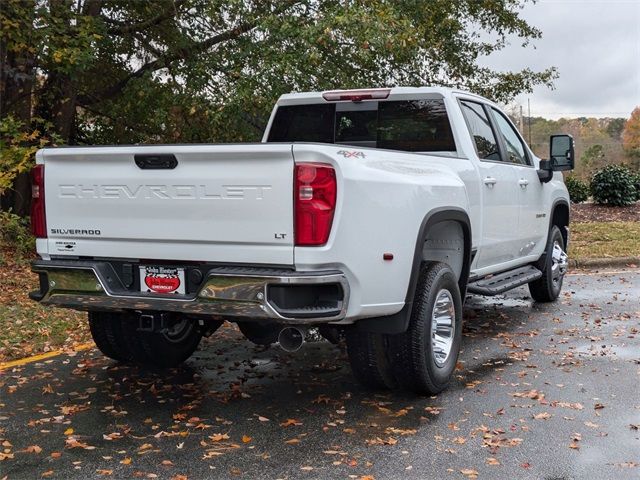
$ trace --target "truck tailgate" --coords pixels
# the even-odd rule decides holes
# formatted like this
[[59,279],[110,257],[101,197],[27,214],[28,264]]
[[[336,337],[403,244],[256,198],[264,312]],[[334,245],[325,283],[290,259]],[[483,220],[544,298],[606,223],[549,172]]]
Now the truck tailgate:
[[[87,147],[44,149],[37,160],[45,163],[45,189],[48,255],[53,256],[77,256],[286,265],[293,265],[293,161],[291,145],[279,144],[238,144],[234,145],[188,145]],[[157,159],[161,155],[176,157],[176,168],[158,168]]]

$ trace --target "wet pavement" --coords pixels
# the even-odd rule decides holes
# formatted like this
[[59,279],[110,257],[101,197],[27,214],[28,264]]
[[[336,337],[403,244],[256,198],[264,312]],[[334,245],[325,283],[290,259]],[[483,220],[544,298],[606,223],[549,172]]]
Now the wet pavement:
[[91,350],[1,372],[0,384],[0,478],[164,478],[177,480],[204,478],[330,478],[375,479],[398,478],[583,479],[640,478],[640,270],[599,274],[568,275],[561,301],[548,305],[532,304],[525,287],[495,298],[470,297],[465,307],[465,337],[455,380],[447,392],[432,398],[386,392],[370,393],[355,385],[343,350],[328,343],[308,344],[296,355],[257,347],[243,340],[234,327],[224,327],[210,338],[184,367],[161,373],[116,364]]

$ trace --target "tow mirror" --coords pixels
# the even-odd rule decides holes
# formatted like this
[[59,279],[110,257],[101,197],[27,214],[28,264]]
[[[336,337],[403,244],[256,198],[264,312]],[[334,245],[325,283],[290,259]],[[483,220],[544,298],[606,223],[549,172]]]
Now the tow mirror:
[[573,137],[570,135],[552,135],[550,138],[550,160],[540,160],[540,168],[538,174],[540,181],[544,183],[548,182],[552,179],[554,171],[574,170],[574,161],[575,155]]
[[570,135],[552,135],[550,138],[550,169],[553,171],[559,171],[574,170],[574,146],[573,137]]

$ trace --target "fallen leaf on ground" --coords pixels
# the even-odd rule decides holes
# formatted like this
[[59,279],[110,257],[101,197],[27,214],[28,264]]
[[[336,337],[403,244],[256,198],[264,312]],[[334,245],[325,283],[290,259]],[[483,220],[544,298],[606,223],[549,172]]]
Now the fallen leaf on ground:
[[535,416],[532,417],[537,420],[545,420],[550,418],[553,416],[549,413],[547,412],[544,412],[533,415]]
[[283,427],[295,426],[299,426],[303,423],[296,419],[292,419],[290,418],[283,422],[279,424]]
[[478,474],[477,470],[471,469],[461,469],[460,472],[461,473],[467,477],[471,479],[476,479],[478,478]]

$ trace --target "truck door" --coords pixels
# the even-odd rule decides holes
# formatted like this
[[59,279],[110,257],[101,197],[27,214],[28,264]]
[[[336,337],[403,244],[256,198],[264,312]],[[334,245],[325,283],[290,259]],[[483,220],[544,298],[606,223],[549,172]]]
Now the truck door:
[[524,142],[515,128],[503,113],[492,107],[493,117],[501,138],[506,155],[516,174],[518,205],[519,203],[519,220],[518,227],[520,244],[517,253],[519,257],[525,257],[533,253],[540,253],[544,247],[546,240],[549,221],[547,214],[548,207],[545,203],[545,199],[543,194],[544,184],[539,181],[536,169]]
[[481,180],[482,224],[481,238],[475,268],[480,269],[504,263],[515,259],[520,246],[518,229],[519,213],[517,177],[515,166],[505,161],[495,128],[484,105],[473,101],[461,100],[460,104],[470,132],[475,144]]

